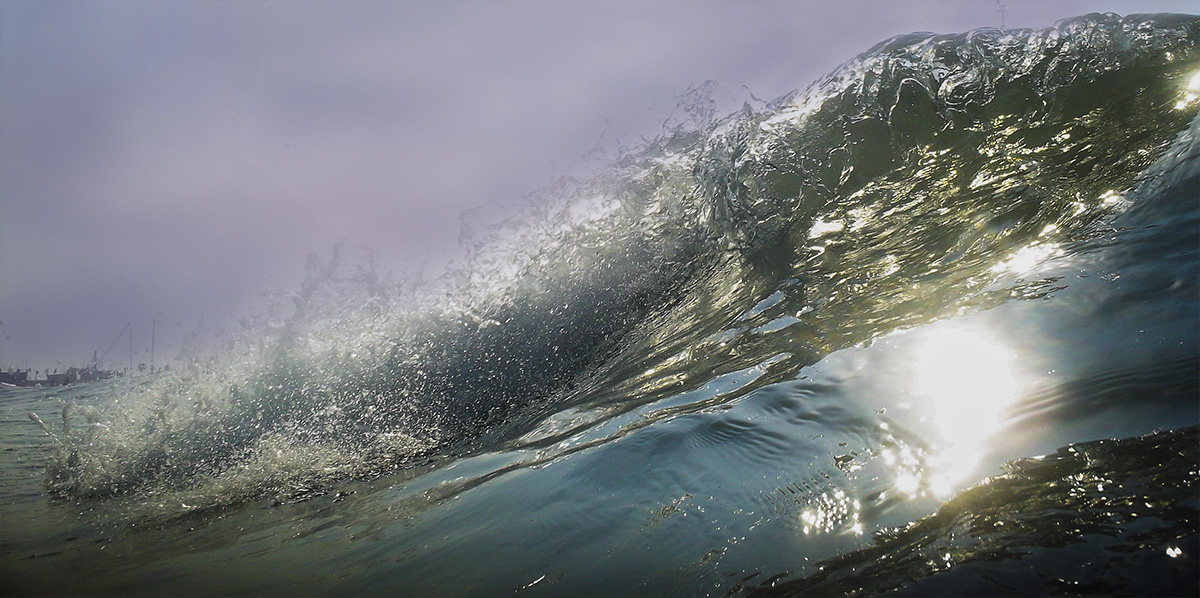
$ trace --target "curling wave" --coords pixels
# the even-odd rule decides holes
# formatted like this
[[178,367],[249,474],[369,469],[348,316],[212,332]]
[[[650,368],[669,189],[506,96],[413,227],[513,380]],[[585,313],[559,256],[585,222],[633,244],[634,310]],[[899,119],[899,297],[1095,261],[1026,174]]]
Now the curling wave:
[[1054,293],[1054,280],[1026,280],[1029,265],[1094,247],[1114,220],[1165,208],[1141,204],[1163,180],[1195,177],[1200,21],[1197,17],[1088,15],[1042,30],[984,30],[954,35],[910,34],[881,43],[806,89],[720,119],[691,105],[697,115],[584,180],[564,179],[538,192],[512,218],[493,225],[467,224],[468,258],[462,267],[432,280],[380,277],[369,259],[351,260],[339,247],[328,260],[310,258],[307,281],[296,291],[271,295],[271,306],[224,340],[222,351],[145,383],[129,383],[109,406],[73,427],[69,411],[46,480],[53,492],[70,497],[124,497],[166,516],[270,497],[292,499],[323,491],[338,481],[430,466],[500,446],[548,446],[578,430],[660,399],[700,391],[720,376],[742,376],[701,406],[732,400],[764,385],[788,380],[832,352],[944,317]]

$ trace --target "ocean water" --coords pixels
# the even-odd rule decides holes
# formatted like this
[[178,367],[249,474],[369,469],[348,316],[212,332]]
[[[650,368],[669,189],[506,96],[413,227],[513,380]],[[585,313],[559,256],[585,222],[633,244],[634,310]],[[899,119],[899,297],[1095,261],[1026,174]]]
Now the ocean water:
[[443,277],[383,276],[345,247],[310,259],[304,285],[272,296],[269,308],[185,351],[183,365],[167,373],[63,388],[0,388],[0,590],[6,595],[1008,595],[1195,595],[1200,592],[1200,285],[1200,17],[1087,15],[1043,29],[907,35],[883,42],[805,89],[731,115],[711,114],[700,86],[660,136],[584,178],[559,180],[502,223],[463,228],[470,259]]

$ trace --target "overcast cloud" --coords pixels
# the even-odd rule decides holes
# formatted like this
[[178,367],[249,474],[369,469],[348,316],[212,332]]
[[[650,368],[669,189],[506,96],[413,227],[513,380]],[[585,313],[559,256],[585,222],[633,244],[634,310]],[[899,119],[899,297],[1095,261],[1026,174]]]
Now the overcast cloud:
[[150,318],[160,318],[159,347],[170,346],[206,312],[211,321],[247,311],[259,289],[290,288],[302,277],[304,256],[344,240],[376,247],[386,264],[439,258],[456,247],[458,215],[465,207],[517,201],[580,158],[606,131],[632,139],[653,133],[684,89],[714,79],[737,106],[748,91],[768,99],[802,87],[886,37],[913,31],[955,32],[981,27],[1044,27],[1061,18],[1089,12],[1195,12],[1191,2],[1146,0],[1069,2],[1026,1],[643,3],[601,2],[24,2],[1,0],[0,16],[0,367],[83,365],[130,321],[138,329],[137,352],[146,361]]

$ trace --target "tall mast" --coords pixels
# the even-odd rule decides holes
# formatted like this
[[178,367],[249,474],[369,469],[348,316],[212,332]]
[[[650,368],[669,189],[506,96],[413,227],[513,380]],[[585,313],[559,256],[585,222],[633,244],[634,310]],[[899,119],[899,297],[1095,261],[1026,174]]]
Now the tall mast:
[[152,318],[152,334],[151,345],[150,368],[150,373],[154,372],[155,343],[156,331],[156,318]]

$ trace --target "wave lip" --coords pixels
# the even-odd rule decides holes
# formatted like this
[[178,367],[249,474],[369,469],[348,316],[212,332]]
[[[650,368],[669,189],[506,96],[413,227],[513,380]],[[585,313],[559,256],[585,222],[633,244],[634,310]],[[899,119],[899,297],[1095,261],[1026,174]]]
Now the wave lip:
[[[827,213],[890,174],[913,174],[914,162],[954,151],[954,168],[938,173],[959,193],[971,189],[973,178],[1011,178],[1017,173],[980,171],[996,153],[1042,161],[1029,150],[1060,145],[1052,138],[1070,133],[1080,119],[1098,119],[1130,89],[1161,86],[1160,78],[1175,78],[1186,65],[1195,66],[1200,25],[1195,17],[1182,15],[1136,15],[1125,18],[1096,14],[1065,20],[1046,30],[983,30],[945,35],[914,33],[884,41],[801,92],[785,96],[757,114],[733,117],[719,124],[698,161],[697,176],[711,203],[716,223],[745,246],[774,242],[794,224],[806,226],[820,213]],[[1183,113],[1162,128],[1179,131]],[[1122,145],[1103,149],[1111,153],[1131,149]],[[1143,106],[1161,117],[1160,105]],[[1143,130],[1149,123],[1139,123],[1130,129]],[[1178,100],[1167,88],[1172,105]]]

